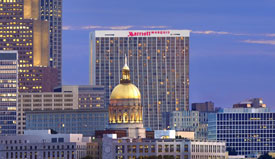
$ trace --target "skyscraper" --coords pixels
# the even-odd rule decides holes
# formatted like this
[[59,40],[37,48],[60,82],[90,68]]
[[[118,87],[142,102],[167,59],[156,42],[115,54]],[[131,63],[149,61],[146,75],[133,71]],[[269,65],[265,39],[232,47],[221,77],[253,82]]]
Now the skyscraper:
[[54,68],[57,68],[58,74],[57,73],[58,79],[58,85],[61,85],[62,81],[62,0],[40,0],[40,19],[43,20],[47,20],[49,23],[49,29],[50,33],[49,35],[50,47],[49,52],[50,50],[50,66]]
[[[49,25],[48,21],[39,20],[39,5],[38,1],[30,0],[18,0],[8,1],[0,0],[0,50],[18,50],[19,78],[18,76],[19,84],[19,92],[35,92],[52,91],[57,84],[57,79],[55,79],[57,70],[49,68]],[[46,76],[49,79],[45,80]]]
[[93,85],[105,85],[106,95],[106,99],[108,99],[111,92],[116,85],[121,77],[120,73],[124,63],[124,56],[127,55],[131,72],[132,81],[139,89],[142,95],[141,100],[143,106],[144,126],[148,128],[157,129],[162,129],[162,112],[168,112],[176,110],[189,110],[189,36],[190,32],[187,30],[149,30],[151,31],[144,30],[132,31],[134,30],[120,31],[114,31],[96,31],[90,34],[91,55],[90,60],[90,80]]
[[9,135],[16,134],[16,122],[17,120],[16,113],[18,86],[18,74],[17,55],[17,51],[0,51],[0,135]]

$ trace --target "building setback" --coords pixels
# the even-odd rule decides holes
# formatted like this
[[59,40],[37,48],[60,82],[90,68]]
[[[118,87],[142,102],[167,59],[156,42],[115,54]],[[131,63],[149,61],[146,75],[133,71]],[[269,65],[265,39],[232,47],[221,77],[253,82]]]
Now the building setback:
[[[39,6],[37,1],[31,0],[18,0],[8,1],[0,0],[0,50],[18,50],[18,55],[19,75],[18,79],[19,83],[19,92],[46,92],[53,91],[53,88],[57,86],[57,70],[48,68],[49,64],[49,25],[48,21],[40,20],[39,17]],[[42,80],[46,78],[50,78],[47,80]]]
[[18,83],[18,65],[17,61],[18,52],[16,51],[0,51],[0,135],[11,135],[16,134],[16,111],[17,103]]
[[[57,69],[57,73],[58,85],[61,86],[62,82],[62,0],[40,0],[40,19],[43,20],[47,20],[49,23],[49,43],[50,47],[49,50],[50,52],[49,57],[50,66]],[[37,0],[33,0],[31,1],[35,1]]]
[[142,95],[141,98],[141,104],[143,107],[144,125],[146,128],[157,129],[162,129],[162,112],[168,112],[176,110],[188,110],[189,106],[189,31],[185,30],[149,30],[151,31],[141,30],[133,31],[132,29],[127,31],[94,31],[90,36],[91,53],[90,62],[90,80],[92,84],[105,86],[106,90],[106,99],[109,99],[110,94],[121,78],[121,68],[123,67],[125,55],[127,55],[132,81],[139,89]]
[[262,154],[275,151],[275,129],[274,125],[275,121],[275,113],[270,111],[266,108],[225,108],[221,112],[209,114],[208,119],[208,139],[218,140],[222,141],[226,141],[226,146],[231,149],[236,151],[238,155],[244,155],[247,157],[254,157],[258,154]]

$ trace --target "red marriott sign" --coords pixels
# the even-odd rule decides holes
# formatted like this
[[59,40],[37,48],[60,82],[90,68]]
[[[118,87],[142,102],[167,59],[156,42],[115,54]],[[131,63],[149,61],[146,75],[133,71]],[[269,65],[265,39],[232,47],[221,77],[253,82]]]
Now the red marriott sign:
[[170,34],[170,31],[147,31],[145,32],[129,32],[128,37],[143,36],[160,35],[162,35],[166,34],[166,35]]

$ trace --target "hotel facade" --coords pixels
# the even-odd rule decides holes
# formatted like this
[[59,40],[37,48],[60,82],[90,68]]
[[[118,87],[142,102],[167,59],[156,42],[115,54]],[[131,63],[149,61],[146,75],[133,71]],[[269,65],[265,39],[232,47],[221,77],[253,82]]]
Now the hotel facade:
[[105,86],[106,95],[105,99],[109,99],[110,94],[121,78],[121,69],[124,64],[124,57],[127,56],[127,60],[131,71],[131,75],[132,83],[136,85],[141,92],[141,103],[143,107],[143,115],[144,127],[153,129],[154,130],[163,128],[162,121],[162,112],[168,112],[176,110],[189,110],[189,38],[190,32],[187,30],[149,30],[151,31],[141,30],[136,31],[130,30],[124,31],[95,31],[91,33],[90,38],[90,82],[94,85],[101,85]]

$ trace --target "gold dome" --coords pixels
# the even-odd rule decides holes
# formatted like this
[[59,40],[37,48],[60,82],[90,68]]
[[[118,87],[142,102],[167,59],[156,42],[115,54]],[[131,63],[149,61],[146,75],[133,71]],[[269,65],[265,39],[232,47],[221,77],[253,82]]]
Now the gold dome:
[[112,92],[110,96],[110,100],[115,99],[140,99],[141,97],[139,89],[133,84],[131,83],[130,76],[130,70],[127,64],[127,58],[125,55],[125,64],[123,68],[122,69],[122,77],[120,81],[120,84],[115,87]]
[[141,97],[139,89],[133,84],[129,83],[125,84],[120,84],[115,87],[112,92],[110,98],[110,100],[115,99],[140,99]]

